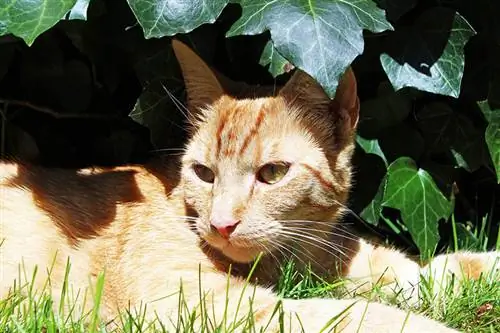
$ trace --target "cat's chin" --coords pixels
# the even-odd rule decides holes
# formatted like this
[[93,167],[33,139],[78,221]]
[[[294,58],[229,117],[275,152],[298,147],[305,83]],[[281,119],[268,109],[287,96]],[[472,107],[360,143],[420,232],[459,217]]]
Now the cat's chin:
[[238,263],[250,263],[256,260],[259,255],[262,251],[262,249],[255,247],[244,247],[233,244],[227,241],[214,241],[213,239],[210,241],[206,240],[209,245],[216,249],[226,257],[231,260]]
[[228,245],[224,247],[219,249],[225,256],[234,261],[240,263],[250,263],[256,260],[259,255],[261,251],[260,249],[256,249],[245,247],[245,248],[232,245],[228,243]]

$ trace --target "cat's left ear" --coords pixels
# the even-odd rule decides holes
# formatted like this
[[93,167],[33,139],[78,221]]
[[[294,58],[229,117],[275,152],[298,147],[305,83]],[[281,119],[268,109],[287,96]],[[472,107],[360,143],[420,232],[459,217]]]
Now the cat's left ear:
[[189,116],[194,117],[201,107],[203,108],[213,103],[223,95],[224,91],[214,72],[210,68],[196,53],[183,43],[174,39],[172,42],[172,47],[181,68],[186,88],[189,107],[190,111],[196,113]]
[[336,90],[335,98],[332,101],[318,82],[309,75],[301,70],[297,69],[285,86],[280,90],[279,95],[292,102],[301,105],[307,105],[316,110],[327,110],[332,112],[348,121],[349,125],[352,130],[356,128],[359,117],[359,100],[357,94],[357,85],[354,73],[350,66],[343,75]]

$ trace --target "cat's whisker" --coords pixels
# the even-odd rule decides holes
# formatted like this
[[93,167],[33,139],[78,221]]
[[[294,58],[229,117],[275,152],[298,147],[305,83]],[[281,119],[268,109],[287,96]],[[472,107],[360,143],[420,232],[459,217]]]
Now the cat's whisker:
[[149,153],[167,153],[166,156],[181,156],[185,154],[185,148],[160,148],[158,149],[154,149],[149,151]]
[[[308,263],[312,263],[321,268],[325,269],[326,267],[317,261],[313,255],[307,251],[305,247],[303,247],[301,243],[297,244],[301,249],[295,247],[291,248],[289,244],[283,243],[276,241],[275,244],[277,245],[276,249],[278,249],[284,258],[288,257],[284,251],[288,252],[291,256],[295,258],[299,264],[307,265]],[[302,257],[298,255],[304,256]],[[280,265],[282,264],[280,261]]]
[[344,235],[340,233],[328,230],[317,229],[308,227],[300,227],[296,226],[290,227],[284,226],[284,228],[286,228],[292,231],[297,230],[303,231],[306,232],[318,232],[336,237],[336,238],[345,239],[357,242],[359,239],[359,237],[351,237],[347,235]]
[[[316,247],[320,248],[327,251],[328,253],[332,255],[337,259],[343,262],[343,259],[339,255],[339,253],[345,257],[348,257],[343,251],[336,247],[318,238],[298,233],[294,233],[289,231],[281,230],[280,234],[290,239],[294,240]],[[324,245],[326,249],[322,247]]]
[[362,223],[366,223],[366,221],[360,216],[345,204],[342,203],[337,200],[334,200],[336,204],[340,206],[344,212],[345,212],[356,218],[356,220],[357,220]]
[[[321,241],[322,245],[327,246],[330,248],[335,248],[335,251],[338,251],[345,255],[344,251],[353,254],[357,252],[355,250],[351,248],[335,242],[333,241],[324,240],[324,239],[317,237],[315,237],[319,243]],[[308,233],[307,232],[306,234],[307,230],[305,231],[301,230],[302,234],[301,233],[297,233],[297,230],[291,230],[291,232],[296,234],[299,235],[303,235],[312,236]]]
[[[269,255],[272,258],[276,265],[280,265],[281,263],[280,259],[277,257],[273,250],[275,249],[275,248],[271,246],[267,246],[264,242],[258,241],[257,241],[262,248],[264,249],[264,253],[265,255]],[[265,265],[264,267],[267,273],[269,273],[269,271],[272,271],[272,267],[268,265]],[[283,257],[285,255],[279,248],[278,250]]]
[[[339,251],[342,255],[346,256],[343,250],[349,251],[352,253],[355,251],[350,248],[346,247],[341,244],[334,243],[313,235],[311,231],[318,231],[325,234],[331,234],[338,235],[329,231],[324,231],[320,229],[305,228],[295,227],[289,227],[285,225],[281,225],[279,228],[275,228],[275,230],[271,231],[267,228],[262,227],[263,223],[256,223],[257,227],[252,231],[257,236],[262,234],[262,232],[283,234],[285,233],[289,236],[301,236],[310,240],[313,240],[333,250],[335,253],[328,252],[331,254],[337,254]],[[338,236],[342,237],[344,235],[339,235]],[[315,246],[319,247],[316,243]],[[252,237],[255,239],[256,237]]]
[[343,223],[335,223],[323,221],[313,220],[282,220],[280,221],[293,223],[296,222],[306,223],[309,225],[313,224],[322,225],[327,225],[330,229],[331,227],[331,231],[336,230],[340,230],[344,233],[353,237],[354,238],[348,238],[352,240],[356,240],[360,237],[347,229],[347,226],[351,224]]
[[163,88],[176,107],[182,114],[186,120],[190,125],[194,126],[194,125],[191,120],[191,117],[189,117],[190,112],[188,108],[173,94],[169,91],[169,89],[164,85],[162,85]]
[[[281,240],[274,240],[272,246],[271,246],[273,250],[277,250],[283,258],[286,258],[290,255],[295,258],[298,262],[303,263],[304,263],[304,260],[295,253],[291,247],[290,249],[290,245],[280,241]],[[278,264],[282,265],[282,262],[278,260]],[[306,256],[306,253],[302,253],[300,254],[305,254]],[[314,257],[310,259],[314,260]]]
[[[280,242],[280,240],[274,238],[272,243],[268,243],[269,246],[259,240],[259,236],[261,236],[263,232],[270,234],[276,234],[280,232],[281,228],[274,228],[274,230],[270,230],[269,228],[265,228],[261,227],[262,223],[255,223],[256,227],[252,231],[249,236],[250,239],[255,243],[255,242],[264,249],[266,254],[271,256],[275,260],[278,265],[282,265],[282,261],[274,254],[274,250],[277,250],[283,258],[289,257],[291,255],[296,258],[299,263],[305,263],[303,258],[299,256],[290,248],[290,244]],[[318,267],[322,267],[314,258],[311,254],[304,251],[298,253],[305,255],[310,261],[315,263]],[[247,242],[240,241],[239,244],[246,244]],[[302,247],[302,244],[297,244]]]
[[[335,259],[341,261],[339,262],[343,262],[342,256],[338,254],[340,253],[345,256],[342,252],[337,249],[334,250],[333,248],[327,249],[326,249],[322,247],[318,244],[316,244],[312,241],[305,241],[299,237],[297,237],[293,238],[297,241],[319,248],[320,248],[327,253],[333,256]],[[314,254],[310,254],[309,257],[312,258]]]
[[[360,238],[353,233],[346,230],[341,230],[348,235],[344,235],[336,233],[331,230],[311,229],[311,227],[294,226],[288,228],[294,229],[307,230],[316,231],[320,231],[328,234],[337,236],[341,238],[357,241]],[[326,225],[333,229],[342,229],[339,225],[328,222],[317,221],[309,220],[280,220],[277,222],[284,223],[302,223],[313,224]]]
[[176,219],[180,219],[187,220],[195,221],[199,218],[191,216],[175,215],[165,215],[165,217]]
[[158,149],[154,149],[149,152],[157,152],[174,151],[184,152],[187,150],[184,148],[162,148]]
[[[345,252],[340,248],[339,249],[338,244],[332,244],[318,237],[303,233],[298,233],[295,231],[290,231],[282,230],[281,234],[285,235],[308,244],[315,246],[324,250],[332,250],[327,252],[333,255],[340,260],[339,253],[345,257],[347,256]],[[323,248],[323,246],[326,247],[327,248]],[[308,241],[303,240],[307,239]]]

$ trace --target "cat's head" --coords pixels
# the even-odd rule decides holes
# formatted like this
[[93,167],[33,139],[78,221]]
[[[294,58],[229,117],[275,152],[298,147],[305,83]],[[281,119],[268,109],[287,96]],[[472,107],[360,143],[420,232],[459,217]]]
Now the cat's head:
[[196,211],[197,217],[196,227],[201,237],[213,247],[218,249],[227,257],[237,262],[252,262],[260,252],[285,251],[293,244],[302,243],[306,246],[321,246],[319,239],[326,237],[340,217],[347,199],[351,180],[351,156],[354,146],[353,142],[359,109],[355,78],[351,68],[344,74],[334,100],[329,99],[319,84],[307,74],[297,70],[287,84],[273,96],[240,99],[227,95],[214,73],[193,51],[179,41],[173,41],[173,47],[182,69],[188,96],[189,121],[192,133],[182,160],[182,180],[186,203]]

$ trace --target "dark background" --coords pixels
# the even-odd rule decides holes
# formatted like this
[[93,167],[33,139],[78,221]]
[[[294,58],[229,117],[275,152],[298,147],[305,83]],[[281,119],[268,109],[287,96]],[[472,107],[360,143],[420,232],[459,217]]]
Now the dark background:
[[[170,47],[170,37],[146,40],[126,1],[94,0],[89,7],[88,21],[63,21],[39,37],[31,47],[13,36],[0,36],[0,95],[1,125],[0,152],[3,159],[15,159],[52,167],[72,168],[93,165],[110,166],[128,163],[141,163],[153,155],[166,153],[164,149],[182,147],[186,139],[182,114],[167,91],[183,102],[185,97],[181,75]],[[456,140],[465,140],[457,132],[457,126],[465,127],[476,133],[484,133],[487,124],[475,102],[489,98],[492,106],[500,107],[500,29],[495,17],[499,12],[492,1],[405,1],[378,0],[379,5],[387,10],[389,20],[396,28],[397,34],[365,34],[365,52],[352,64],[358,80],[359,97],[362,103],[359,132],[365,137],[377,138],[390,162],[401,156],[409,156],[431,173],[443,192],[456,191],[455,219],[461,224],[460,236],[464,246],[478,247],[477,237],[466,229],[480,228],[484,217],[488,218],[484,233],[490,236],[487,243],[491,247],[495,243],[500,217],[500,188],[496,181],[483,139],[479,138],[477,151],[470,158],[476,165],[470,170],[459,169],[449,152]],[[406,88],[394,93],[380,64],[379,55],[384,51],[399,60],[402,50],[401,43],[418,40],[418,27],[433,23],[438,17],[430,15],[422,22],[422,15],[437,6],[457,10],[472,24],[477,33],[466,46],[466,66],[460,98],[456,99],[421,92]],[[176,36],[187,43],[211,65],[230,78],[252,84],[269,85],[286,83],[287,73],[275,79],[258,62],[269,34],[226,38],[225,33],[242,12],[238,5],[229,4],[215,24],[204,25],[189,34]],[[356,180],[351,206],[358,214],[372,199],[385,172],[385,167],[377,156],[365,153],[359,148],[355,156]],[[386,209],[384,213],[390,223],[383,221],[378,226],[370,225],[353,215],[349,220],[389,239],[412,252],[418,251],[400,222],[398,211]],[[449,117],[441,120],[448,128],[433,128],[437,120],[426,117],[429,113],[445,109],[451,112]],[[441,248],[450,244],[451,223],[441,223]],[[444,44],[438,40],[434,51],[438,54]],[[431,52],[424,55],[431,60],[438,57]]]

